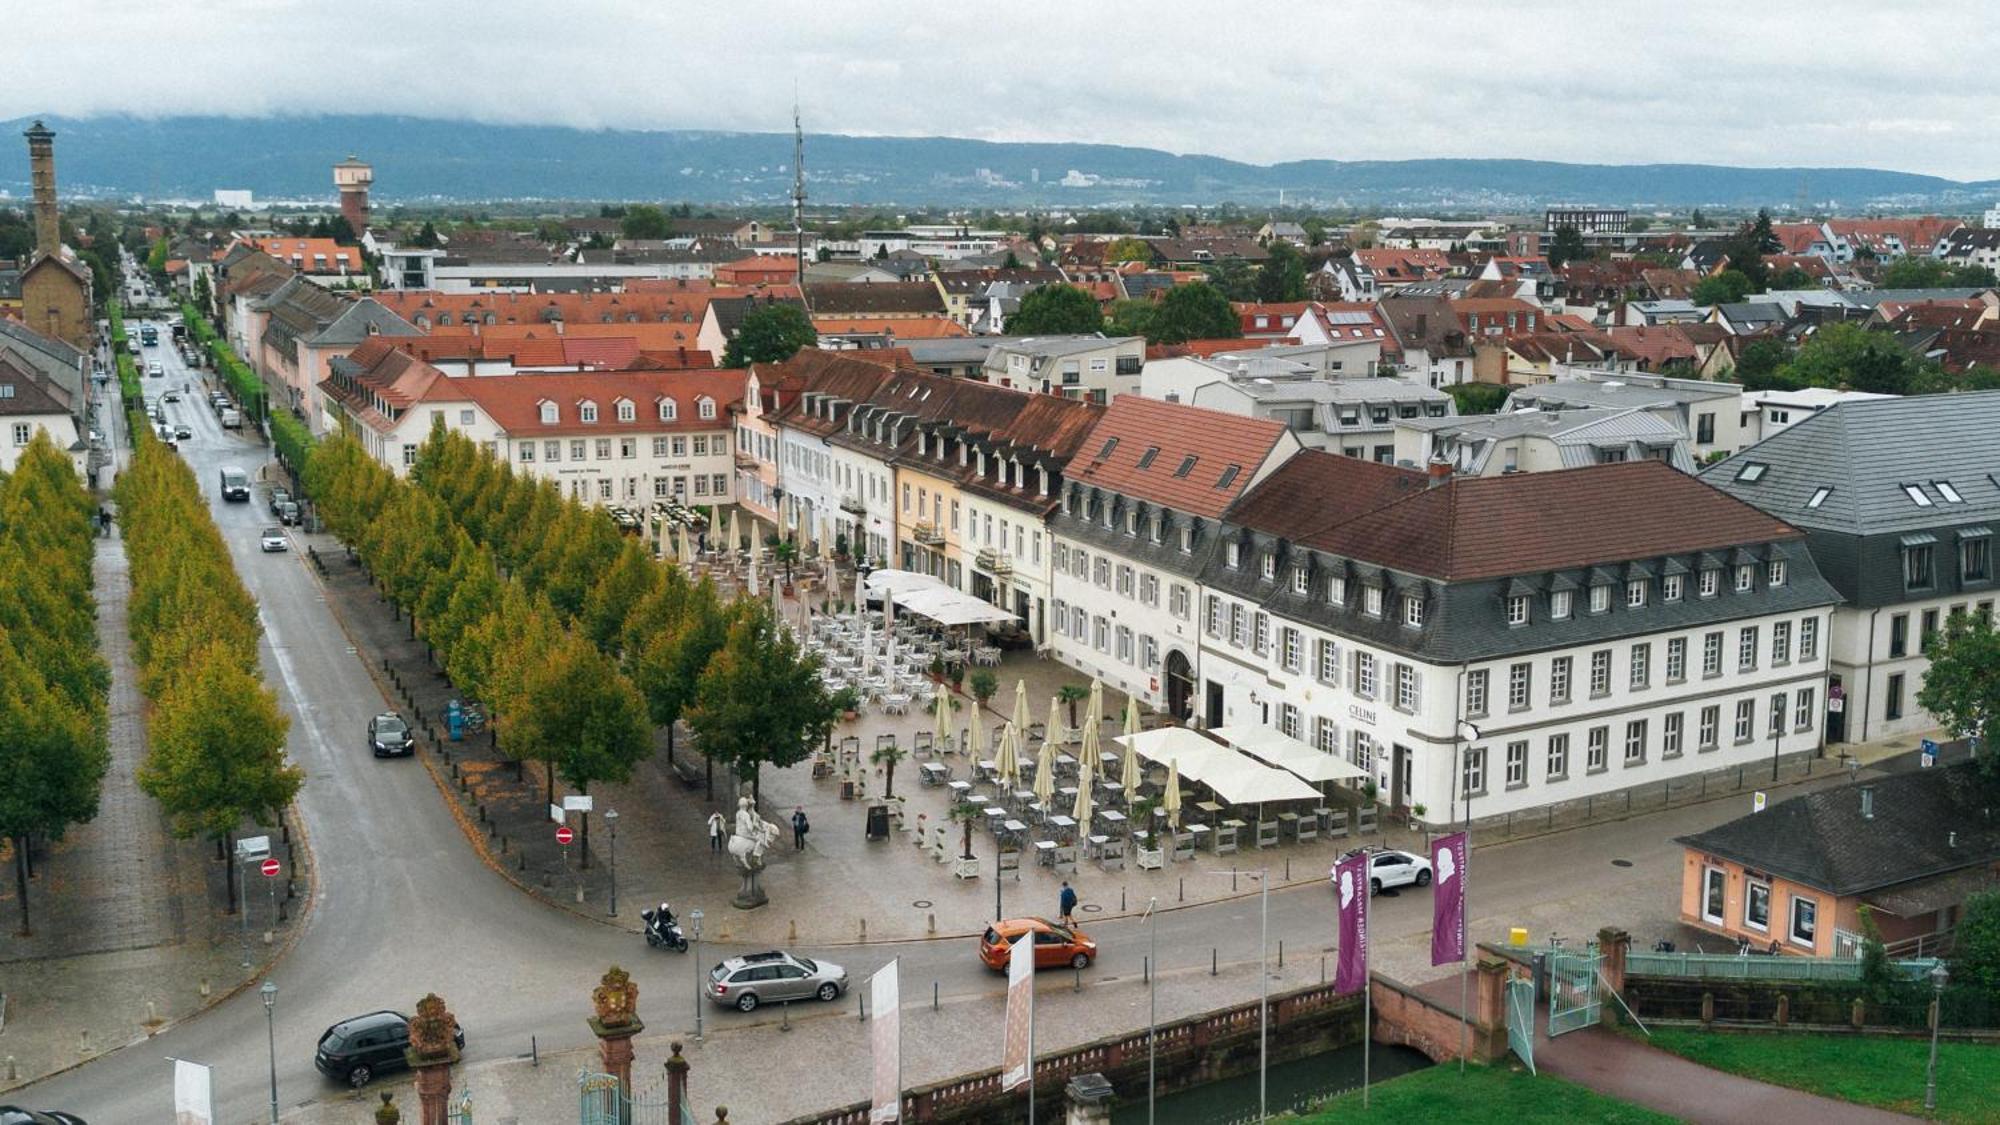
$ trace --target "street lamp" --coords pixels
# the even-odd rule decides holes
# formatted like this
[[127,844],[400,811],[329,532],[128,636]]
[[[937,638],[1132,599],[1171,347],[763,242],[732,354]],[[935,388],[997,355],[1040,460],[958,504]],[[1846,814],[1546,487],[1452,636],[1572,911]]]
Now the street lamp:
[[1212,873],[1258,878],[1260,884],[1259,1035],[1259,1122],[1267,1119],[1268,1029],[1268,995],[1270,975],[1268,968],[1268,895],[1269,889],[1268,868],[1253,872],[1236,870],[1218,871]]
[[274,1009],[278,989],[275,984],[267,980],[259,990],[267,1017],[267,1043],[269,1052],[270,1102],[270,1120],[273,1125],[278,1125],[279,1117],[277,1082],[275,1063]]
[[702,974],[700,968],[699,944],[701,937],[701,927],[704,915],[700,909],[690,910],[689,918],[692,929],[691,938],[693,945],[693,969],[695,1012],[695,1040],[700,1043],[703,1039],[703,1004]]
[[1928,1116],[1936,1108],[1936,1069],[1939,1031],[1942,1021],[1942,1008],[1941,997],[1948,978],[1948,971],[1944,962],[1939,959],[1930,974],[1934,990],[1934,1001],[1932,1017],[1932,1030],[1924,1105]]
[[616,854],[615,849],[617,824],[619,815],[615,808],[606,810],[604,819],[609,827],[610,837],[609,863],[610,869],[610,889],[609,916],[616,917],[617,909]]
[[1157,1085],[1156,1054],[1157,1040],[1156,1030],[1157,1024],[1156,997],[1158,969],[1157,954],[1157,896],[1150,897],[1145,916],[1149,923],[1148,992],[1149,1010],[1148,1033],[1148,1125],[1154,1125],[1155,1102]]

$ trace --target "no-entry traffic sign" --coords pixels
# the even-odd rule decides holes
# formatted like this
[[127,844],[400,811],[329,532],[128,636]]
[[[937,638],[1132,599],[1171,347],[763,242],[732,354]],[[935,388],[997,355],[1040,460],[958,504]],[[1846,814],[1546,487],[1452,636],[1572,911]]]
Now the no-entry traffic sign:
[[574,833],[567,825],[557,827],[555,834],[556,841],[561,845],[569,845],[572,841],[574,837]]
[[266,858],[260,866],[261,874],[266,877],[276,877],[280,871],[280,862],[274,858]]

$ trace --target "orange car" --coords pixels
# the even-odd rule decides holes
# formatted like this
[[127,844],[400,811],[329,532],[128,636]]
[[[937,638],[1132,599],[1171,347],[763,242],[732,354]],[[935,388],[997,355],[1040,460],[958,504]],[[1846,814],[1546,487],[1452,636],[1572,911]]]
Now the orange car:
[[1007,971],[1012,943],[1031,933],[1035,944],[1035,968],[1071,966],[1079,969],[1087,966],[1095,959],[1097,948],[1096,942],[1079,930],[1068,928],[1039,917],[1025,917],[999,921],[990,925],[981,938],[980,955],[985,966],[997,971]]

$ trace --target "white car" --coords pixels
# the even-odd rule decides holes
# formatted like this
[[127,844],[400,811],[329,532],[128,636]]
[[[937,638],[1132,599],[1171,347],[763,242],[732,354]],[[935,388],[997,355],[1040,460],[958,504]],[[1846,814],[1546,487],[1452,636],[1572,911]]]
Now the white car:
[[261,534],[260,543],[261,550],[267,552],[280,552],[288,550],[288,540],[282,527],[266,527]]
[[[1379,892],[1385,889],[1411,885],[1420,887],[1429,885],[1432,880],[1432,869],[1429,860],[1416,854],[1397,850],[1366,848],[1370,859],[1369,864],[1371,892]],[[1330,881],[1338,877],[1330,871]]]

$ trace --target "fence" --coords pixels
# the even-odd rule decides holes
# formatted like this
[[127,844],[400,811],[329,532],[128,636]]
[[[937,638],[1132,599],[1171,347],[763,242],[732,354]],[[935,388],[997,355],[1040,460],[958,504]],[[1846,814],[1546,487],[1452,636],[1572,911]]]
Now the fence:
[[[1481,817],[1475,802],[1471,828],[1481,840],[1523,838],[1721,798],[1770,788],[1774,783],[1768,757],[1762,763],[1734,766],[1554,803],[1524,811]],[[1777,785],[1801,781],[1816,775],[1829,775],[1841,769],[1837,761],[1817,758],[1809,752],[1794,752],[1781,760]]]
[[[1660,977],[1711,980],[1814,982],[1859,982],[1863,962],[1857,958],[1815,958],[1780,956],[1648,952],[1630,951],[1626,957],[1626,977]],[[1890,968],[1896,980],[1926,982],[1938,959],[1926,958],[1890,962]]]
[[[1624,998],[1641,1019],[1744,1026],[1921,1031],[1928,1028],[1934,989],[1926,982],[1900,982],[1871,989],[1857,981],[1827,982],[1640,977],[1628,976]],[[2000,995],[1978,987],[1951,986],[1938,998],[1941,1028],[1962,1031],[2000,1028]]]

